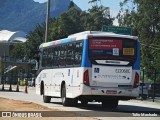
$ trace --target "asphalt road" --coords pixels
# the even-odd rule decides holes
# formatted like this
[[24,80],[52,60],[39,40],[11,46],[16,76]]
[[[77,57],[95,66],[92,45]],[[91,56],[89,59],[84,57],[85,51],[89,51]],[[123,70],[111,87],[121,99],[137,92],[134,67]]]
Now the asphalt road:
[[[111,119],[126,119],[126,117],[130,117],[130,119],[134,119],[134,118],[142,120],[142,119],[146,120],[151,118],[155,120],[157,120],[159,119],[160,107],[160,103],[158,102],[145,101],[137,100],[123,101],[119,101],[119,105],[117,109],[115,111],[107,110],[102,108],[100,103],[90,103],[86,106],[82,106],[79,102],[77,106],[78,107],[63,107],[61,104],[61,99],[53,98],[51,99],[51,103],[43,103],[42,98],[42,96],[35,94],[35,88],[33,87],[29,87],[28,90],[28,94],[24,93],[24,87],[20,87],[20,92],[15,92],[16,88],[16,86],[12,86],[12,93],[11,91],[7,91],[9,90],[8,86],[5,86],[5,91],[1,91],[2,86],[0,84],[0,97],[5,98],[7,98],[17,100],[27,101],[43,105],[49,108],[51,108],[58,109],[63,111],[74,112],[79,117],[87,116],[105,120],[110,120],[109,116],[110,117],[114,117]],[[141,117],[144,115],[149,115],[149,116],[153,115],[158,115],[158,117]]]

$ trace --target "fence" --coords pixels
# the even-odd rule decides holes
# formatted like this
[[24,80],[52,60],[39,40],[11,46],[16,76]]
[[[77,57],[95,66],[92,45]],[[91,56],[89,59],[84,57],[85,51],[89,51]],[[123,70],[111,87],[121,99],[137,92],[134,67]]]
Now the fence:
[[160,70],[158,69],[154,69],[150,70],[152,69],[148,70],[150,69],[145,70],[147,69],[142,69],[140,73],[141,74],[140,81],[140,85],[142,92],[141,90],[142,95],[144,94],[144,90],[147,89],[148,95],[147,95],[149,99],[150,96],[153,100],[154,103],[156,97],[160,97]]

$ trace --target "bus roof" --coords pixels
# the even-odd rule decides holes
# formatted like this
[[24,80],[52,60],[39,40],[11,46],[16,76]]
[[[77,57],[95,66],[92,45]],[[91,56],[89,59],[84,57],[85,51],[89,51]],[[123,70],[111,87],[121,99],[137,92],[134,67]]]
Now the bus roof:
[[127,35],[118,34],[111,32],[96,31],[83,31],[85,32],[76,33],[68,36],[68,38],[76,38],[76,40],[83,39],[87,38],[90,34],[91,35],[94,37],[94,36],[97,37],[101,36],[104,37],[106,36],[107,38],[107,36],[112,37],[116,37],[127,38],[132,39],[136,39],[139,37]]
[[43,43],[41,44],[39,48],[43,48],[53,46],[60,44],[66,43],[74,41],[82,40],[83,39],[87,39],[90,35],[94,37],[108,37],[106,36],[111,37],[119,37],[124,38],[135,39],[135,40],[139,38],[135,36],[125,35],[117,34],[110,32],[94,31],[83,31],[85,32],[76,33],[68,36],[68,38],[66,38],[62,39],[49,42]]

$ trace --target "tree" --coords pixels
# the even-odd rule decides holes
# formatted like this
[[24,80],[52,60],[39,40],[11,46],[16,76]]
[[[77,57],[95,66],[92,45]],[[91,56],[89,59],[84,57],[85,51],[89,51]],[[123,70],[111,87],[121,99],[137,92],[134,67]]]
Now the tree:
[[13,50],[11,52],[11,57],[14,58],[18,58],[22,59],[23,58],[27,56],[25,56],[26,54],[26,50],[25,52],[26,48],[25,43],[20,43],[15,45]]
[[27,52],[26,55],[28,58],[33,59],[39,60],[39,45],[44,42],[45,38],[45,23],[41,24],[43,25],[38,24],[35,29],[34,31],[30,32],[28,36],[27,35],[28,41],[26,43]]
[[56,20],[54,20],[56,21],[51,23],[50,32],[50,37],[53,39],[51,40],[55,40],[65,38],[69,35],[77,32],[83,31],[83,28],[81,24],[82,24],[81,21],[81,11],[73,7],[71,8],[66,12],[60,15]]
[[[88,9],[88,12],[82,12],[82,16],[81,18],[83,25],[84,29],[87,30],[91,30],[100,31],[103,25],[112,25],[113,23],[114,18],[111,18],[110,15],[110,11],[108,7],[105,7],[101,5],[99,7],[97,3],[96,5],[93,5],[91,9]],[[97,2],[97,0],[92,1],[94,0],[90,1],[91,3],[93,2]]]
[[35,29],[34,31],[30,32],[27,36],[28,41],[25,43],[20,43],[16,45],[12,51],[11,56],[17,58],[24,58],[24,57],[28,59],[36,59],[38,62],[39,58],[38,53],[39,53],[39,49],[38,49],[40,44],[44,42],[45,30],[45,24],[40,25],[38,24]]
[[[56,18],[50,18],[49,21],[49,31],[48,42],[51,41],[60,39],[68,37],[68,35],[72,34],[86,30],[96,30],[100,31],[103,24],[104,25],[112,25],[113,21],[113,18],[110,18],[110,13],[106,11],[109,11],[109,8],[101,6],[93,6],[92,8],[87,11],[89,12],[82,11],[74,7],[70,7],[70,9],[66,12],[65,12],[58,17]],[[16,47],[13,51],[14,51],[13,54],[16,58],[17,55],[18,57],[20,52],[23,52],[21,53],[22,59],[24,55],[26,58],[39,60],[39,45],[43,43],[44,42],[45,34],[45,23],[42,24],[38,24],[35,28],[35,30],[30,32],[27,37],[28,41],[22,45]]]
[[[122,8],[128,3],[126,2],[131,2],[133,3],[135,7],[131,9],[127,9],[122,12],[121,10],[118,16],[119,22],[121,26],[129,26],[133,27],[136,32],[135,31],[135,35],[137,35],[140,37],[141,47],[141,65],[147,69],[145,70],[149,70],[153,71],[155,69],[160,68],[160,55],[159,53],[160,49],[159,45],[160,47],[160,0],[132,0],[134,1],[128,0],[124,0],[121,4]],[[148,76],[152,76],[153,78],[152,74],[148,74]]]
[[87,3],[92,3],[90,4],[94,3],[94,6],[98,6],[98,1],[102,1],[100,0],[91,0]]
[[69,5],[68,10],[73,7],[74,7],[74,2],[72,1],[71,0]]

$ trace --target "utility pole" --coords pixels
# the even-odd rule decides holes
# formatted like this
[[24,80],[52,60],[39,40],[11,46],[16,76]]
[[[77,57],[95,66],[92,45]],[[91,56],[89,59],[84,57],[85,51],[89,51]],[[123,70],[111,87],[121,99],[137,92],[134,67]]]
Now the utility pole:
[[142,88],[141,100],[143,100],[143,93],[144,81],[144,67],[143,70],[143,76],[142,83],[142,87],[141,90]]
[[153,96],[153,103],[155,100],[155,89],[156,77],[156,68],[155,71],[155,75],[153,87],[153,94],[152,92]]
[[49,28],[48,29],[49,25],[50,11],[50,0],[48,0],[47,4],[47,8],[46,21],[46,27],[45,38],[45,42],[47,42],[48,38],[48,30]]

